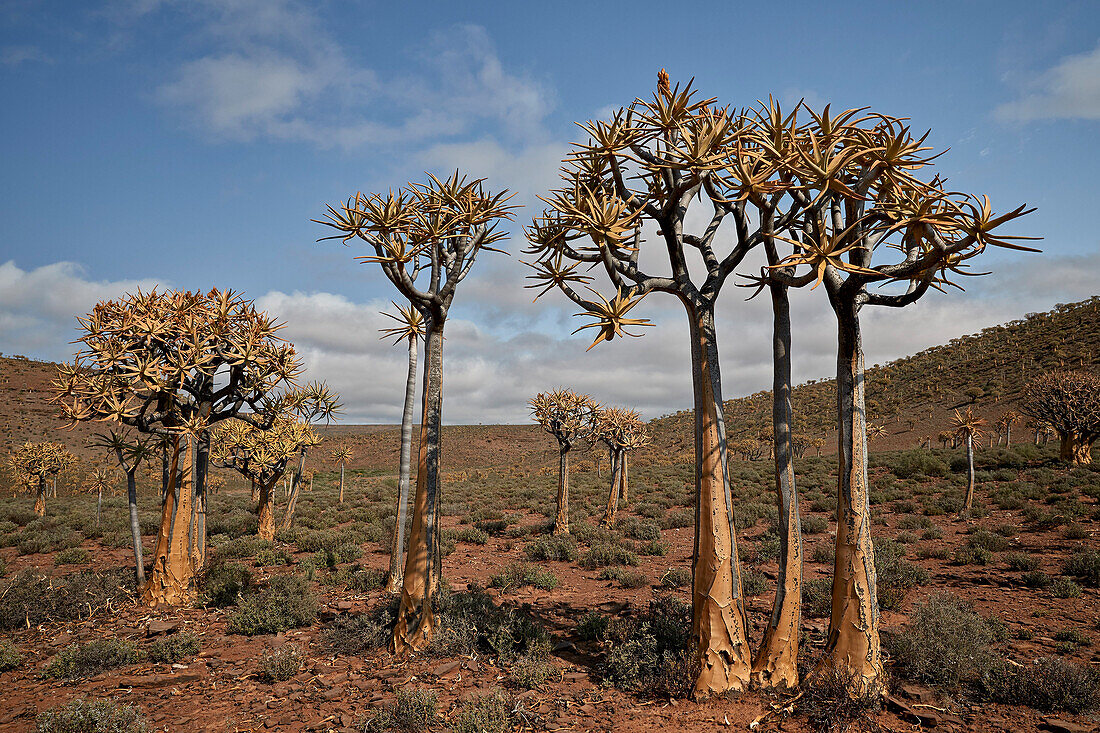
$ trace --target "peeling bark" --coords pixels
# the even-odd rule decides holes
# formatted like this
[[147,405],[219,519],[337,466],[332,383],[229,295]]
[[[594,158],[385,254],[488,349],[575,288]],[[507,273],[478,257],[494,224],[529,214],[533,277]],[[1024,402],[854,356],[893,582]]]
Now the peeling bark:
[[629,501],[628,466],[628,457],[629,451],[621,451],[620,460],[620,471],[619,498],[625,505]]
[[36,495],[36,500],[34,506],[34,511],[37,516],[41,517],[45,517],[46,486],[44,477],[40,476],[38,479],[38,489]]
[[[193,486],[193,461],[192,438],[188,436],[184,438],[174,437],[169,477],[169,485],[163,512],[157,552],[154,557],[152,573],[142,591],[142,601],[146,606],[156,607],[161,605],[178,606],[194,601],[195,593],[192,582],[194,574],[188,542]],[[182,457],[182,468],[177,472]]]
[[340,465],[339,490],[339,496],[338,503],[342,504],[344,500],[344,490],[345,470],[345,466],[342,461]]
[[398,616],[391,644],[391,651],[399,655],[421,650],[429,644],[435,627],[431,603],[436,584],[438,556],[438,518],[440,442],[443,390],[443,320],[433,316],[427,335],[418,472],[411,529],[402,584]]
[[1061,460],[1069,462],[1075,465],[1087,465],[1092,462],[1091,451],[1093,440],[1088,440],[1076,433],[1060,434],[1060,446],[1059,455]]
[[797,666],[801,617],[801,596],[803,556],[799,507],[792,456],[793,414],[791,400],[791,326],[787,288],[773,283],[770,287],[773,307],[773,430],[776,488],[781,546],[776,594],[764,639],[753,665],[752,679],[758,686],[794,689],[799,683]]
[[563,443],[559,443],[559,487],[557,497],[557,513],[554,525],[553,535],[569,534],[569,507],[568,503],[569,497],[568,493],[569,475],[569,457],[570,445]]
[[275,524],[274,498],[275,490],[279,477],[275,477],[269,483],[261,485],[259,489],[258,506],[258,513],[259,525],[258,534],[263,540],[273,541],[276,533]]
[[852,300],[830,297],[838,320],[837,406],[838,410],[838,523],[832,597],[832,611],[824,655],[815,669],[815,674],[834,666],[853,679],[853,694],[881,694],[884,686],[884,669],[880,646],[876,575],[870,520],[867,465],[864,365],[857,306]]
[[689,303],[695,408],[696,474],[696,542],[693,565],[693,609],[692,632],[695,641],[698,675],[693,687],[693,696],[698,699],[746,688],[750,678],[751,663],[732,509],[732,499],[729,480],[719,364],[712,309]]

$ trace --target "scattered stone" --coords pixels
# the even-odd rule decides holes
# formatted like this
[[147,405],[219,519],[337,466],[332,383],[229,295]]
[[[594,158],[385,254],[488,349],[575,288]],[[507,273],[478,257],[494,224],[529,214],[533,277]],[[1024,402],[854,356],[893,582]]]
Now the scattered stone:
[[962,725],[963,721],[959,717],[947,712],[943,712],[922,706],[911,705],[893,696],[889,695],[885,697],[886,706],[904,720],[908,722],[915,723],[928,728],[936,728],[946,723],[953,725]]
[[341,611],[349,611],[355,608],[355,604],[353,601],[347,600],[340,600],[335,603],[336,608]]
[[437,677],[443,677],[458,671],[461,665],[461,660],[457,660],[455,661],[447,662],[438,666],[433,670],[432,674]]
[[118,682],[118,688],[149,689],[162,688],[198,682],[203,679],[204,675],[197,673],[190,673],[186,674],[164,675],[156,674],[124,678]]
[[1053,733],[1090,733],[1093,729],[1080,724],[1052,717],[1043,717],[1038,728]]
[[176,621],[166,621],[153,619],[149,621],[146,627],[146,636],[150,637],[155,636],[169,634],[173,633],[179,629],[180,623]]
[[902,683],[898,689],[902,696],[910,700],[914,700],[920,703],[926,704],[931,703],[935,700],[936,696],[933,690],[924,686],[912,683]]

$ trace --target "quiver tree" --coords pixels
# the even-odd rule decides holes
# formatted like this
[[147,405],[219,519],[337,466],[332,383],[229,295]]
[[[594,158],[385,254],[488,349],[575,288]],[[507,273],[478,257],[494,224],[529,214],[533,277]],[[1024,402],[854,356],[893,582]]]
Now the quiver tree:
[[1003,434],[1006,446],[1011,445],[1011,434],[1012,426],[1022,421],[1022,416],[1017,412],[1009,410],[997,421],[997,426],[999,434]]
[[624,503],[629,502],[629,465],[628,458],[631,452],[647,446],[652,442],[645,423],[634,412],[635,418],[628,422],[619,442],[620,464],[619,488],[618,493],[619,499]]
[[443,182],[430,174],[427,184],[410,184],[396,193],[357,195],[342,206],[328,208],[327,219],[321,222],[341,232],[333,238],[362,240],[373,253],[356,259],[379,265],[386,277],[426,320],[426,341],[418,472],[410,539],[404,571],[398,616],[391,647],[398,655],[422,649],[430,642],[434,626],[431,604],[440,571],[438,510],[440,495],[440,439],[443,393],[443,337],[447,317],[458,285],[467,276],[481,250],[494,250],[492,245],[506,236],[496,228],[501,221],[512,217],[506,190],[495,194],[484,189],[484,179],[468,180],[457,172]]
[[970,511],[973,503],[975,485],[974,452],[975,441],[979,440],[985,433],[980,427],[985,424],[985,420],[974,416],[971,408],[967,407],[965,414],[955,409],[951,422],[952,434],[965,445],[967,461],[967,491],[964,506],[964,511]]
[[[82,346],[73,363],[60,366],[54,399],[71,423],[94,420],[124,424],[142,433],[159,435],[168,441],[162,518],[154,555],[152,573],[142,590],[142,601],[150,606],[183,604],[194,598],[193,578],[205,558],[205,494],[202,480],[206,473],[205,451],[199,451],[199,470],[195,470],[195,443],[217,423],[236,416],[261,428],[270,428],[277,412],[269,396],[278,388],[291,384],[301,368],[293,347],[276,335],[282,325],[234,292],[212,289],[208,294],[174,291],[129,294],[119,299],[100,302],[89,315],[77,319],[84,334],[77,340]],[[193,530],[191,502],[200,504]]]
[[[310,382],[304,388],[293,390],[285,395],[282,401],[287,411],[309,426],[322,422],[329,424],[342,409],[337,395],[323,382]],[[304,477],[304,469],[307,450],[321,442],[315,435],[313,441],[302,441],[299,445],[298,461],[292,475],[288,502],[279,530],[286,531],[291,528],[297,503]]]
[[100,526],[101,521],[102,501],[104,491],[109,492],[114,485],[116,477],[112,471],[106,468],[100,467],[96,467],[87,479],[87,488],[91,491],[95,491],[97,496],[96,509],[96,525],[97,531]]
[[1041,376],[1028,386],[1020,406],[1021,410],[1039,423],[1039,429],[1054,430],[1060,441],[1060,458],[1075,465],[1091,464],[1091,447],[1100,435],[1100,377],[1092,373],[1081,371],[1056,371]]
[[106,450],[113,455],[126,476],[129,518],[134,554],[137,584],[140,588],[145,581],[143,550],[137,500],[136,474],[141,463],[156,456],[158,439],[152,435],[131,436],[122,431],[112,430],[108,434],[98,434],[94,446]]
[[591,413],[589,432],[592,438],[605,446],[609,454],[611,479],[607,504],[600,525],[609,528],[614,526],[623,489],[622,474],[624,466],[624,457],[629,445],[636,443],[638,448],[645,442],[646,438],[639,414],[635,411],[622,408],[595,408]]
[[[235,470],[248,479],[255,488],[258,499],[258,536],[271,542],[276,535],[274,509],[275,488],[290,462],[300,457],[303,449],[318,444],[320,440],[309,424],[284,411],[269,428],[265,429],[243,420],[231,420],[221,423],[212,431],[210,461],[216,466]],[[291,511],[289,504],[286,511]]]
[[342,444],[333,449],[330,453],[330,458],[338,464],[340,472],[339,477],[338,500],[341,505],[343,503],[344,495],[345,469],[348,461],[355,455],[349,446]]
[[394,528],[391,541],[390,570],[386,588],[389,593],[398,593],[401,583],[401,562],[406,544],[405,532],[411,476],[411,451],[419,341],[425,337],[425,321],[423,315],[411,304],[405,308],[391,301],[399,314],[382,313],[399,324],[394,327],[382,330],[382,339],[394,337],[394,346],[406,340],[408,352],[408,366],[401,423],[398,488]]
[[599,407],[591,397],[562,388],[546,393],[540,393],[529,401],[533,419],[548,433],[557,439],[559,450],[559,486],[557,496],[557,512],[553,531],[555,535],[569,534],[569,453],[578,441],[588,439],[593,413]]
[[47,490],[46,480],[53,477],[75,461],[75,457],[60,444],[47,442],[33,443],[27,442],[17,449],[9,456],[9,463],[21,483],[29,490],[35,493],[34,511],[37,516],[45,516],[45,505]]
[[[1004,215],[994,215],[987,199],[947,191],[938,177],[922,182],[915,173],[931,164],[930,148],[897,118],[852,109],[833,116],[827,106],[820,114],[808,109],[811,120],[801,127],[792,124],[770,139],[771,152],[778,156],[777,172],[799,213],[768,231],[794,247],[791,254],[769,268],[769,277],[793,287],[822,284],[838,324],[838,525],[830,623],[825,652],[816,670],[838,668],[843,677],[852,680],[853,692],[879,694],[883,685],[873,544],[870,533],[864,367],[859,312],[866,305],[902,307],[917,301],[930,288],[952,284],[950,276],[965,273],[966,261],[991,246],[1028,249],[994,232],[999,226],[1028,212],[1022,206]],[[879,262],[889,250],[899,253],[891,262]],[[795,275],[799,267],[809,267],[805,274]]]

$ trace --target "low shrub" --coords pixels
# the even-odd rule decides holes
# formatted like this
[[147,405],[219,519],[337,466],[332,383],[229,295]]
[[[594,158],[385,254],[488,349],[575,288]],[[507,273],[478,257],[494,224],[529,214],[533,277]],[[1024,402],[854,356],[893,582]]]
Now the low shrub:
[[133,570],[122,570],[99,573],[84,571],[60,577],[51,578],[33,570],[22,571],[7,582],[0,584],[0,632],[28,626],[34,626],[46,621],[68,621],[86,618],[102,610],[112,603],[117,605],[130,596],[133,589]]
[[622,588],[638,588],[649,584],[649,577],[645,571],[638,569],[632,569],[621,566],[611,566],[603,569],[598,577],[599,579],[616,581]]
[[438,593],[432,604],[436,614],[437,628],[428,650],[435,655],[452,657],[478,653],[488,653],[496,657],[503,667],[519,656],[525,654],[532,646],[549,638],[547,632],[528,617],[509,607],[498,607],[484,590],[472,585],[465,593],[445,591]]
[[42,712],[37,715],[35,733],[144,733],[147,729],[138,708],[122,704],[112,700],[99,700],[77,699],[66,704]]
[[1073,576],[1080,580],[1083,584],[1089,587],[1100,587],[1100,550],[1083,550],[1075,553],[1066,560],[1064,571],[1066,575]]
[[983,566],[989,564],[992,560],[992,553],[987,548],[976,546],[967,545],[957,549],[954,554],[953,559],[954,564],[959,565],[979,565]]
[[990,532],[984,529],[979,529],[970,535],[967,542],[968,546],[976,548],[983,548],[992,552],[997,552],[1006,550],[1010,545],[1009,540],[1002,535]]
[[659,540],[652,540],[638,543],[635,548],[637,553],[644,556],[658,556],[662,557],[668,554],[670,548],[668,544]]
[[532,542],[525,546],[524,550],[530,560],[538,562],[551,561],[573,561],[577,559],[579,552],[576,539],[570,535],[541,535]]
[[177,663],[198,653],[201,647],[201,643],[197,634],[189,632],[171,634],[152,643],[147,651],[147,657],[149,661],[157,663]]
[[669,596],[653,598],[645,612],[632,620],[615,620],[608,625],[604,642],[607,647],[607,654],[601,666],[601,673],[607,682],[622,689],[652,696],[685,698],[691,693],[693,656],[691,652],[691,607]]
[[513,562],[506,566],[498,573],[491,575],[489,581],[489,587],[497,588],[505,592],[524,587],[533,587],[545,590],[553,590],[557,585],[558,579],[550,569],[540,567],[531,563]]
[[761,595],[767,591],[768,587],[768,579],[763,573],[753,568],[747,568],[741,573],[742,589],[743,594],[748,597],[756,597]]
[[1041,589],[1049,588],[1054,582],[1053,578],[1043,571],[1036,570],[1026,572],[1020,577],[1025,586],[1030,588]]
[[541,686],[558,672],[557,667],[551,662],[551,643],[548,637],[543,637],[530,644],[523,652],[515,656],[513,660],[509,665],[509,675],[516,684],[526,689],[534,689]]
[[1015,571],[1020,571],[1029,572],[1037,570],[1041,564],[1039,558],[1022,552],[1014,552],[1006,555],[1004,559],[1009,569]]
[[391,632],[396,619],[396,604],[388,604],[369,613],[351,616],[341,615],[336,617],[331,626],[323,632],[322,641],[329,649],[336,653],[350,655],[361,655],[369,651],[386,646],[391,638]]
[[89,553],[84,547],[70,547],[56,554],[56,565],[77,564],[83,564],[89,562]]
[[42,672],[42,676],[61,679],[72,679],[91,676],[112,669],[139,661],[139,657],[136,645],[131,642],[119,639],[100,639],[81,644],[73,644],[66,647],[51,659]]
[[662,588],[671,589],[686,587],[692,583],[692,574],[690,569],[681,567],[670,567],[660,578],[659,583]]
[[275,633],[311,624],[317,616],[317,598],[306,580],[300,576],[282,575],[272,577],[264,590],[244,600],[237,611],[228,619],[227,632],[249,636],[268,633]]
[[380,569],[364,569],[357,563],[350,566],[340,567],[324,575],[321,579],[323,585],[342,587],[350,591],[358,593],[368,593],[383,588],[386,584],[388,577],[388,571]]
[[601,568],[613,565],[639,565],[640,561],[635,553],[622,545],[609,543],[601,543],[590,548],[581,559],[580,566],[587,569]]
[[0,639],[0,672],[8,671],[19,667],[22,663],[23,659],[17,647],[11,641]]
[[644,541],[655,541],[661,539],[661,529],[657,522],[649,520],[639,520],[635,518],[628,518],[618,522],[618,528],[626,537],[637,540]]
[[989,687],[991,696],[1001,702],[1012,704],[1022,704],[1046,712],[1064,711],[1072,713],[1082,713],[1100,707],[1100,673],[1088,668],[1057,657],[1044,657],[1022,668],[1005,664],[999,665]]
[[205,605],[222,608],[237,604],[241,597],[249,591],[252,585],[252,572],[241,563],[223,561],[219,556],[209,563],[206,569],[197,581],[200,599]]
[[803,534],[820,534],[826,532],[829,526],[828,520],[823,517],[812,515],[804,517],[801,521],[801,526]]
[[577,635],[581,640],[590,642],[597,641],[603,641],[606,637],[607,632],[610,624],[610,618],[597,612],[589,611],[584,614],[579,621],[576,628]]
[[301,667],[304,655],[297,647],[288,644],[273,650],[263,650],[259,662],[261,678],[269,682],[285,681],[290,679],[296,675]]
[[914,588],[926,584],[930,577],[928,571],[891,553],[876,553],[875,560],[877,580],[877,594],[880,607],[887,610],[899,610],[908,592]]
[[514,703],[503,691],[496,691],[469,699],[460,707],[450,722],[450,730],[454,733],[505,733],[512,730]]
[[468,526],[460,528],[453,533],[453,537],[455,541],[479,545],[486,545],[490,536],[487,532],[476,527]]
[[436,691],[429,689],[414,689],[404,688],[396,692],[394,703],[385,706],[374,717],[367,719],[362,728],[365,733],[426,733],[436,721],[438,714],[438,700]]
[[663,529],[669,529],[689,527],[693,526],[695,522],[694,513],[690,510],[685,509],[683,510],[669,511],[665,516],[661,523]]
[[1080,597],[1082,593],[1082,587],[1069,578],[1064,576],[1060,576],[1051,584],[1050,589],[1053,595],[1057,598],[1067,599]]
[[871,716],[881,708],[877,694],[853,695],[850,690],[857,689],[855,673],[835,664],[823,669],[809,682],[803,685],[802,693],[797,704],[797,710],[805,716],[814,728],[825,733],[844,733],[850,729],[877,731],[878,727]]
[[802,614],[808,618],[828,618],[831,613],[831,603],[832,583],[830,579],[821,578],[808,580],[802,583]]

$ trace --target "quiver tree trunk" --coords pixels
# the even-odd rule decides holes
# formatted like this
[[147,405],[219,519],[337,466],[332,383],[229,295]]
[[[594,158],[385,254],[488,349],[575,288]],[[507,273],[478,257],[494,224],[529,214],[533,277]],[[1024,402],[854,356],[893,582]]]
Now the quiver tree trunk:
[[342,461],[340,465],[339,488],[339,497],[338,502],[342,505],[344,498],[344,488],[345,470],[345,466]]
[[36,495],[36,500],[34,506],[34,511],[37,516],[41,517],[45,516],[46,494],[46,490],[47,490],[45,478],[44,476],[38,476],[38,485]]
[[277,476],[267,483],[261,484],[259,488],[258,509],[258,517],[259,523],[258,534],[263,540],[273,541],[276,533],[274,504],[275,490],[278,480]]
[[1060,441],[1060,448],[1059,453],[1061,460],[1069,462],[1075,465],[1086,465],[1091,463],[1091,448],[1095,439],[1089,440],[1076,433],[1063,433],[1059,435]]
[[973,503],[975,484],[974,455],[974,446],[973,435],[969,434],[965,437],[966,443],[967,473],[967,490],[964,509],[966,511],[971,510]]
[[776,592],[772,612],[761,647],[753,666],[753,681],[762,687],[797,687],[799,682],[797,669],[801,616],[801,597],[803,557],[799,505],[792,457],[791,340],[789,305],[786,287],[771,284],[773,315],[773,430],[777,503],[781,544]]
[[838,411],[838,521],[830,623],[824,654],[815,671],[833,668],[851,680],[850,691],[856,694],[880,694],[883,688],[884,670],[880,646],[876,575],[870,520],[867,465],[864,364],[857,310],[855,303],[830,296],[838,319],[837,407]]
[[99,529],[101,521],[102,497],[102,487],[98,487],[97,492],[96,517],[96,523],[95,525],[97,530]]
[[126,471],[127,483],[127,493],[130,525],[132,537],[136,570],[136,577],[137,587],[140,588],[144,585],[145,581],[142,539],[137,501],[136,478],[136,465],[130,470]]
[[629,502],[628,464],[628,459],[629,451],[620,451],[620,467],[619,490],[619,498],[621,502],[625,504]]
[[401,562],[406,543],[405,535],[411,470],[411,447],[415,397],[418,339],[410,337],[407,379],[401,429],[398,490],[395,524],[391,542],[389,581],[387,585],[387,592],[394,593],[399,591],[401,584]]
[[193,449],[191,436],[181,438],[177,436],[173,440],[172,452],[169,469],[169,484],[163,508],[161,525],[151,575],[142,591],[142,600],[145,605],[156,607],[162,605],[182,605],[194,599],[193,577],[194,573],[188,540],[193,492]]
[[557,513],[554,525],[553,534],[562,535],[569,533],[569,457],[570,447],[567,443],[559,442],[559,487],[557,497]]
[[206,551],[206,505],[207,501],[206,486],[206,481],[209,465],[209,432],[204,430],[198,437],[196,441],[195,461],[193,473],[194,477],[194,491],[192,511],[192,518],[189,541],[193,567],[197,572],[205,565]]
[[610,528],[614,526],[617,516],[622,464],[622,452],[612,449],[610,457],[610,467],[611,479],[608,499],[604,514],[600,523],[602,527]]
[[400,603],[391,648],[394,653],[402,655],[425,648],[431,640],[434,624],[431,602],[435,589],[437,573],[435,566],[439,559],[438,546],[438,520],[440,443],[443,390],[443,325],[434,313],[427,335],[418,472],[410,537],[401,589]]
[[259,485],[255,479],[250,479],[251,503],[258,505],[260,496],[259,489]]
[[299,455],[299,459],[297,467],[294,473],[291,477],[288,501],[279,529],[285,532],[291,528],[302,481],[305,457],[305,448],[302,448]]
[[696,526],[693,568],[693,609],[692,628],[698,670],[692,694],[697,698],[743,689],[750,680],[751,665],[736,539],[733,521],[731,488],[729,482],[720,374],[712,309],[689,304],[695,409],[696,488]]

